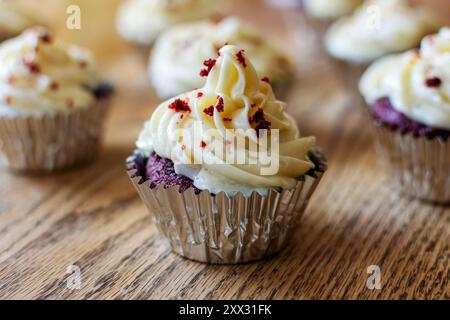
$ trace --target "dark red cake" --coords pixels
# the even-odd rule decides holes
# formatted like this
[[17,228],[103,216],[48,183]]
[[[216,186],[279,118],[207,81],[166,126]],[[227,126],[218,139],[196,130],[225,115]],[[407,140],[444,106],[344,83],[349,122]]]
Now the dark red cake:
[[446,141],[450,135],[450,131],[431,127],[408,118],[400,112],[394,109],[389,98],[385,97],[378,100],[370,106],[372,116],[376,122],[395,131],[399,130],[403,134],[411,133],[418,137],[425,137],[429,139],[433,139],[437,138]]
[[180,186],[179,191],[183,192],[187,190],[192,187],[197,195],[201,191],[193,185],[193,181],[189,178],[182,175],[176,174],[174,167],[174,163],[169,159],[163,158],[154,153],[148,160],[146,166],[145,178],[151,181],[151,187],[153,188],[161,184],[166,188],[170,188],[176,186]]

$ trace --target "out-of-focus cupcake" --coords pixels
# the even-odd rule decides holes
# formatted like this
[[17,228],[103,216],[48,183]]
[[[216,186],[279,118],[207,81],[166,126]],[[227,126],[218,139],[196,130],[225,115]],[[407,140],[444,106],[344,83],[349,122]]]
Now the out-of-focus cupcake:
[[149,62],[149,73],[150,79],[159,96],[163,98],[171,97],[200,87],[204,84],[206,73],[198,71],[205,67],[202,63],[210,57],[215,56],[220,48],[226,43],[236,45],[245,49],[247,55],[252,62],[258,74],[263,75],[266,81],[270,80],[278,96],[287,92],[294,72],[295,66],[291,58],[263,34],[254,27],[235,17],[229,17],[219,21],[206,20],[189,24],[177,26],[163,34],[156,43]]
[[303,0],[265,0],[266,3],[273,6],[283,8],[301,8],[303,4]]
[[437,30],[438,26],[434,15],[422,5],[414,4],[407,0],[368,0],[350,16],[340,19],[329,28],[325,37],[325,44],[329,54],[336,59],[339,72],[349,92],[353,93],[357,92],[358,82],[363,72],[372,61],[385,55],[407,50],[418,46],[422,37]]
[[126,0],[119,9],[117,19],[117,28],[120,35],[127,41],[144,47],[148,47],[152,45],[160,33],[173,26],[181,23],[203,19],[217,15],[218,11],[216,1],[204,0]]
[[[286,105],[275,98],[270,84],[260,79],[245,51],[231,45],[225,45],[219,52],[217,59],[211,59],[204,71],[207,76],[205,87],[184,94],[163,103],[157,108],[138,139],[136,154],[128,159],[128,173],[162,234],[170,243],[174,251],[187,258],[208,263],[240,263],[261,259],[282,249],[287,243],[302,215],[310,197],[326,168],[324,158],[315,147],[315,137],[301,138],[295,120],[285,112]],[[263,156],[266,152],[265,141],[270,151],[270,159]]]
[[28,28],[38,23],[36,18],[35,18],[15,1],[7,0],[0,0],[0,42],[18,35]]
[[312,27],[318,39],[322,40],[324,34],[327,28],[333,21],[351,13],[364,1],[362,0],[303,0],[303,13],[306,18],[307,23]]
[[108,98],[112,89],[110,85],[102,81],[97,72],[91,56],[88,52],[80,48],[59,42],[44,28],[33,27],[17,37],[3,42],[0,46],[0,116],[0,157],[5,166],[15,171],[28,172],[48,172],[78,165],[92,160],[97,151],[107,107]]
[[367,103],[375,125],[375,139],[380,158],[388,170],[398,189],[409,195],[425,200],[446,203],[450,202],[450,100],[450,29],[444,27],[438,34],[425,37],[422,42],[420,50],[412,50],[402,54],[384,57],[369,67],[361,80],[360,89]]

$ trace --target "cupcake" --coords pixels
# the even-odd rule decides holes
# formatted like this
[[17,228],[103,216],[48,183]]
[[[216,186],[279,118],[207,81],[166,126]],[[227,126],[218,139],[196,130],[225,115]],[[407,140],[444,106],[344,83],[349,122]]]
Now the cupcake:
[[180,23],[202,19],[217,15],[217,4],[209,0],[126,0],[119,9],[117,20],[117,28],[120,35],[129,42],[147,47],[153,44],[158,35],[163,31],[175,25]]
[[422,42],[420,50],[412,50],[402,54],[388,56],[380,59],[370,66],[361,79],[360,90],[367,103],[376,128],[375,140],[380,157],[397,187],[406,194],[425,200],[442,203],[450,203],[450,147],[448,139],[450,135],[450,68],[450,28],[443,28],[438,34],[425,37]]
[[266,76],[271,82],[277,94],[288,89],[295,65],[290,57],[277,47],[253,26],[245,23],[236,17],[229,17],[219,21],[205,20],[175,27],[161,35],[156,43],[151,56],[148,70],[151,81],[158,95],[162,98],[172,97],[203,86],[206,74],[198,72],[204,67],[202,63],[209,57],[216,55],[219,49],[226,43],[235,45],[244,48],[249,58],[256,69],[257,73]]
[[32,17],[30,13],[26,12],[22,7],[20,7],[16,1],[4,0],[0,0],[0,42],[13,37],[17,36],[21,33],[26,29],[38,23],[37,22],[36,19]]
[[435,18],[428,10],[421,5],[413,5],[409,0],[369,0],[356,10],[353,15],[340,19],[331,26],[325,35],[325,45],[329,54],[337,60],[337,65],[348,91],[352,93],[357,92],[358,82],[363,72],[371,62],[385,55],[404,51],[418,46],[422,37],[438,29]]
[[204,87],[170,99],[159,106],[145,126],[138,140],[136,153],[128,159],[128,173],[139,193],[152,215],[155,223],[174,251],[184,257],[201,262],[224,264],[240,263],[257,260],[278,252],[287,244],[304,211],[309,199],[326,168],[324,158],[316,148],[314,136],[301,138],[295,120],[285,112],[286,105],[276,99],[269,83],[258,78],[255,69],[243,50],[233,45],[227,45],[219,50],[217,59],[209,59],[204,70],[207,77]]
[[85,163],[92,160],[97,151],[107,107],[108,98],[111,93],[111,86],[101,80],[96,70],[90,54],[80,48],[59,42],[44,28],[35,27],[27,30],[19,36],[3,42],[0,46],[0,118],[0,157],[4,165],[10,169],[23,172],[49,172]]
[[312,27],[315,32],[320,41],[327,28],[333,21],[351,13],[355,9],[364,1],[362,0],[303,0],[303,12],[308,24]]

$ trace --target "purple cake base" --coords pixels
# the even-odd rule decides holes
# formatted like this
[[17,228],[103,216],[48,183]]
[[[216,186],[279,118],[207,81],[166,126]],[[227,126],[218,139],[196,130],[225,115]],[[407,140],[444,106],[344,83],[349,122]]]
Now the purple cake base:
[[378,100],[370,106],[370,111],[372,116],[376,122],[394,131],[399,131],[403,134],[410,133],[418,137],[424,137],[430,139],[440,139],[446,141],[450,136],[450,131],[431,127],[408,118],[403,114],[394,109],[389,98],[385,97]]
[[176,186],[180,186],[179,191],[182,193],[192,187],[197,195],[198,193],[202,192],[194,186],[193,182],[190,178],[180,175],[176,173],[174,167],[174,163],[170,159],[162,158],[154,153],[148,160],[146,166],[145,178],[151,181],[150,187],[153,188],[161,184],[166,188],[170,188]]

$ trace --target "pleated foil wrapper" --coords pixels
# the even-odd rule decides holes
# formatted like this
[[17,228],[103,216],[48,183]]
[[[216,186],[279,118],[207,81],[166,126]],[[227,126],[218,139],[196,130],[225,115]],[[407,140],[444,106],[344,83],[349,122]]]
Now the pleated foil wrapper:
[[12,171],[23,173],[30,173],[43,174],[88,163],[94,159],[98,151],[104,125],[105,118],[109,107],[109,99],[99,100],[96,105],[84,110],[57,113],[53,115],[33,116],[0,117],[0,160],[1,164]]
[[143,201],[150,212],[153,221],[158,228],[160,233],[169,243],[174,252],[188,259],[200,262],[214,264],[237,264],[259,260],[274,254],[285,247],[295,230],[307,206],[309,200],[321,179],[326,169],[326,163],[320,152],[315,152],[313,157],[316,163],[316,170],[302,177],[298,182],[295,188],[288,190],[281,190],[271,189],[265,197],[254,191],[249,198],[240,193],[230,198],[224,192],[214,195],[205,190],[198,194],[191,188],[183,193],[178,192],[178,187],[166,189],[161,185],[151,189],[149,181],[144,181],[145,164],[146,160],[137,155],[130,156],[127,161],[128,174]]
[[416,137],[412,134],[403,134],[385,127],[374,122],[375,138],[375,144],[381,163],[389,173],[390,178],[394,184],[394,187],[402,193],[421,200],[441,204],[450,204],[450,147],[448,142],[445,142],[437,138],[433,139],[429,139],[422,137]]

